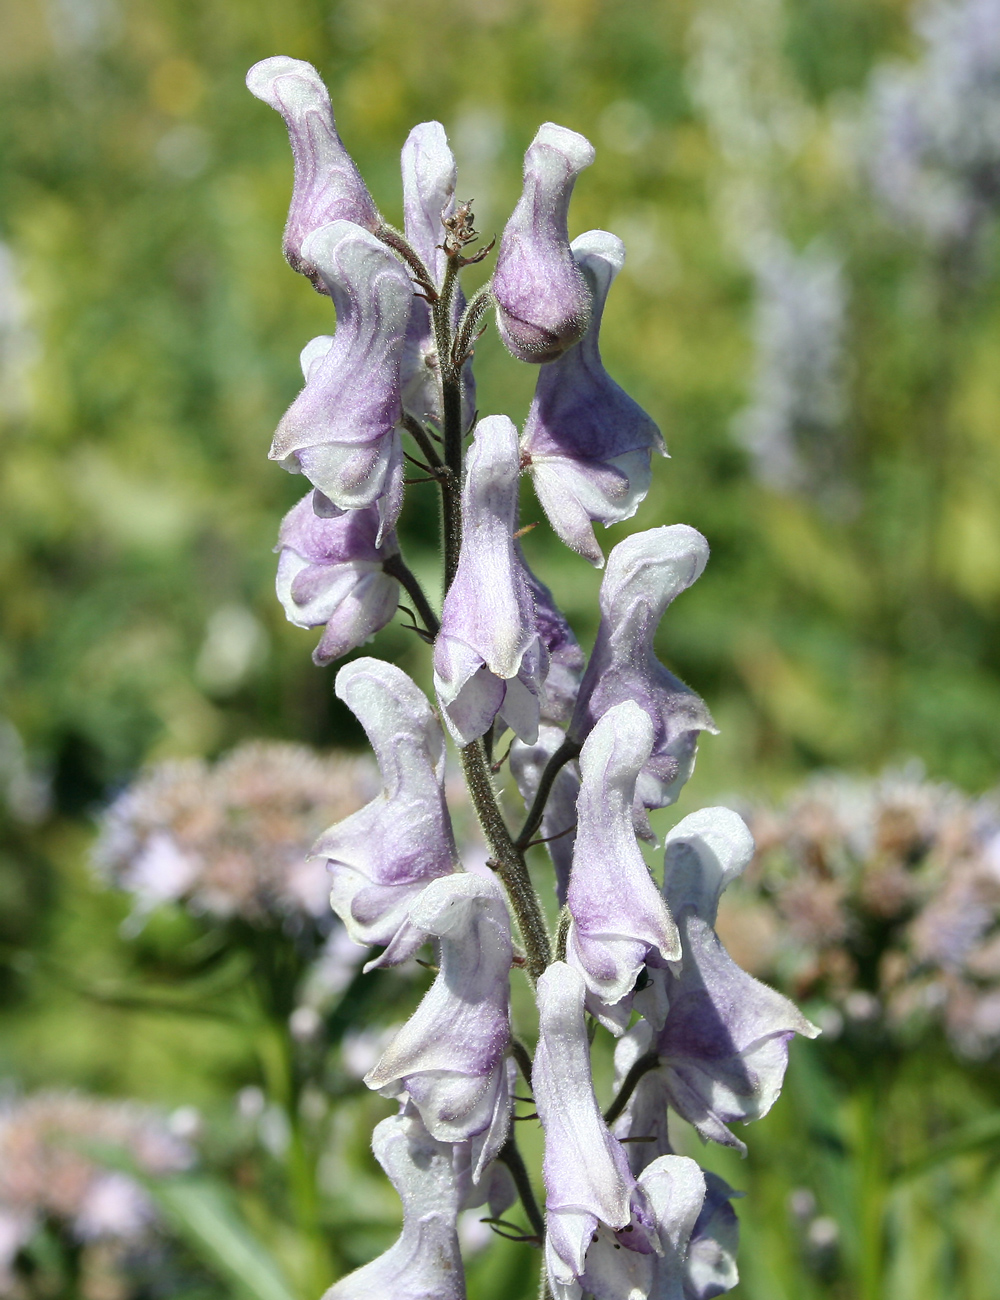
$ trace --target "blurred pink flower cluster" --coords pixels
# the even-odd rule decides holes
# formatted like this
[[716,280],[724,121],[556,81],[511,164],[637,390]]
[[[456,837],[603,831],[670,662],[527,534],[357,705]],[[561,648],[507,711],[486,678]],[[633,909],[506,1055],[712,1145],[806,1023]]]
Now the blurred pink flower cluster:
[[828,1036],[850,1026],[904,1036],[935,1024],[942,1026],[957,1054],[983,1060],[1000,1048],[1000,801],[994,796],[971,798],[949,786],[928,781],[915,766],[868,781],[829,774],[811,780],[790,795],[780,807],[753,807],[746,812],[758,850],[741,888],[729,891],[720,911],[719,932],[740,963],[798,996],[826,1001],[818,1015]]
[[159,1177],[184,1171],[195,1161],[191,1147],[171,1130],[169,1122],[156,1112],[137,1103],[97,1099],[72,1092],[51,1091],[0,1102],[0,1297],[21,1295],[14,1267],[17,1255],[43,1224],[58,1226],[79,1243],[125,1248],[149,1239],[156,1221],[155,1207],[137,1180],[126,1173],[99,1164],[101,1150],[112,1150],[145,1174]]

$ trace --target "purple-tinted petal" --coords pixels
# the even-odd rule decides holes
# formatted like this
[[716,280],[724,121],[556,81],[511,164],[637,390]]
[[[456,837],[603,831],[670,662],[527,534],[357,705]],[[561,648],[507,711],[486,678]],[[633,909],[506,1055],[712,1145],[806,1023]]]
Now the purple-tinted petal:
[[383,792],[366,807],[327,830],[314,847],[313,855],[327,858],[332,875],[331,904],[357,943],[391,945],[381,964],[404,960],[424,942],[424,935],[409,923],[409,908],[431,880],[452,873],[457,867],[454,839],[444,796],[444,735],[422,691],[398,668],[380,660],[361,658],[339,670],[335,691],[361,721],[375,752],[384,783]]
[[468,456],[463,498],[463,537],[457,573],[444,601],[440,631],[434,649],[434,681],[447,725],[458,743],[464,745],[485,732],[498,710],[522,739],[531,742],[536,738],[545,658],[536,626],[531,591],[513,536],[516,526],[519,464],[516,431],[508,417],[494,416],[480,421]]
[[364,643],[392,619],[398,604],[398,583],[383,572],[383,560],[399,550],[392,534],[380,548],[375,543],[380,521],[375,508],[340,514],[332,518],[317,516],[313,508],[313,493],[309,493],[285,516],[279,531],[276,591],[288,619],[298,627],[327,626],[313,658],[318,664],[326,664]]
[[570,249],[567,223],[569,202],[577,175],[594,160],[594,149],[582,135],[549,122],[540,128],[525,156],[523,193],[502,235],[492,285],[497,307],[497,325],[502,338],[514,356],[526,362],[540,363],[553,360],[582,337],[590,320],[591,290]]
[[[576,805],[580,787],[579,769],[577,763],[569,763],[562,767],[553,784],[538,833],[539,837],[547,841],[546,847],[555,868],[557,896],[560,906],[565,903],[575,839]],[[541,775],[549,760],[565,739],[564,733],[555,726],[540,726],[537,742],[532,746],[515,741],[510,752],[510,767],[527,809],[533,801]]]
[[387,491],[400,463],[397,427],[402,419],[400,361],[413,291],[405,271],[395,257],[373,235],[348,221],[337,221],[311,234],[305,245],[329,289],[337,310],[337,328],[331,344],[325,348],[315,340],[303,362],[307,384],[280,421],[269,455],[293,471],[305,473],[319,490],[341,509],[355,509],[371,504]]
[[509,1041],[509,976],[512,954],[509,919],[501,889],[492,879],[469,874],[456,874],[429,884],[410,910],[411,926],[440,940],[440,970],[431,988],[365,1080],[369,1087],[397,1094],[406,1091],[434,1137],[452,1142],[465,1140],[490,1128],[500,1103],[506,1105],[507,1072],[504,1057]]
[[665,836],[664,894],[672,911],[677,915],[686,908],[693,908],[710,926],[715,924],[720,896],[729,883],[743,872],[753,858],[755,847],[749,828],[738,814],[726,807],[711,807],[688,815]]
[[693,769],[699,732],[717,730],[703,701],[658,661],[652,644],[659,621],[672,600],[700,576],[708,556],[708,546],[701,534],[684,524],[637,533],[617,545],[611,554],[600,592],[601,621],[568,734],[582,743],[601,715],[624,700],[635,700],[650,717],[655,728],[652,751],[637,780],[633,812],[637,833],[652,840],[646,810],[671,804]]
[[518,544],[517,551],[534,602],[535,624],[542,645],[548,656],[548,669],[545,676],[541,707],[541,717],[543,721],[567,723],[572,715],[585,663],[585,657],[567,620],[557,606],[550,589],[529,569]]
[[604,714],[585,742],[580,759],[581,787],[577,805],[578,825],[567,899],[572,918],[567,945],[567,960],[582,972],[590,994],[611,1007],[630,992],[650,950],[655,948],[663,960],[674,960],[681,955],[677,930],[639,850],[633,828],[632,811],[637,773],[648,759],[653,739],[653,724],[647,713],[632,701],[625,701]]
[[693,1229],[688,1249],[683,1291],[684,1300],[711,1300],[733,1289],[739,1281],[736,1259],[739,1240],[739,1223],[730,1201],[737,1193],[718,1175],[705,1171],[706,1193],[703,1206]]
[[294,163],[294,186],[283,244],[285,256],[295,270],[309,277],[319,292],[329,293],[313,254],[302,247],[310,234],[332,221],[346,220],[373,231],[381,224],[379,214],[359,172],[338,135],[327,90],[314,67],[306,62],[278,55],[255,64],[245,78],[250,92],[281,113],[288,129]]
[[610,286],[624,262],[624,246],[615,236],[602,231],[589,231],[572,243],[572,255],[593,289],[594,310],[590,325],[581,343],[541,369],[522,439],[522,456],[532,470],[537,495],[555,531],[570,546],[600,568],[604,560],[593,533],[592,519],[609,525],[632,517],[649,488],[651,451],[666,452],[657,424],[606,374],[599,350],[600,321]]
[[373,1151],[403,1202],[403,1226],[401,1236],[384,1254],[339,1281],[324,1294],[325,1300],[465,1300],[466,1290],[455,1221],[461,1205],[460,1181],[454,1170],[452,1145],[433,1140],[416,1116],[401,1113],[384,1120],[374,1128]]
[[597,1104],[591,1077],[589,1046],[584,1010],[585,984],[579,973],[564,962],[552,963],[538,980],[539,1036],[532,1077],[535,1101],[545,1134],[543,1174],[546,1191],[547,1230],[546,1257],[552,1288],[572,1286],[584,1271],[586,1252],[599,1222],[617,1230],[627,1226],[631,1218],[631,1196],[634,1185],[622,1147],[609,1133]]

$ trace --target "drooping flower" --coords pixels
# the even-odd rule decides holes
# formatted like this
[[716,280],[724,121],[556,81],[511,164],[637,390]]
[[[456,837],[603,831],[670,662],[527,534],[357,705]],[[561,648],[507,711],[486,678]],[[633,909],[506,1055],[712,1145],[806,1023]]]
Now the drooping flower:
[[568,735],[581,744],[602,715],[623,700],[635,700],[652,719],[654,731],[652,751],[637,780],[633,811],[636,830],[643,838],[653,839],[646,811],[672,803],[693,770],[699,731],[717,731],[703,700],[657,660],[652,643],[660,620],[669,604],[701,575],[708,557],[708,545],[700,533],[684,524],[638,532],[617,545],[611,553],[600,591],[601,620]]
[[796,1032],[812,1039],[820,1032],[788,1000],[741,970],[723,948],[713,929],[719,897],[728,882],[743,871],[753,854],[753,841],[741,819],[727,808],[712,808],[688,816],[671,831],[666,840],[664,893],[681,935],[682,955],[679,973],[667,972],[668,1009],[663,1027],[656,1035],[645,1020],[628,1032],[634,1041],[627,1051],[637,1054],[652,1050],[660,1057],[659,1081],[673,1109],[696,1128],[702,1137],[745,1151],[745,1146],[726,1126],[735,1121],[747,1122],[765,1115],[780,1093],[787,1061],[789,1040]]
[[692,1232],[688,1248],[683,1287],[684,1300],[710,1300],[733,1289],[739,1281],[736,1259],[739,1240],[739,1222],[730,1202],[737,1194],[719,1175],[705,1171],[706,1190],[704,1202]]
[[[636,779],[651,752],[654,728],[648,713],[630,699],[604,712],[585,743],[580,757],[581,785],[577,806],[577,831],[567,898],[571,919],[567,942],[567,961],[584,975],[592,1011],[599,1015],[602,1007],[612,1013],[633,987],[650,951],[656,952],[662,962],[676,960],[681,956],[677,929],[652,878],[636,842],[632,818]],[[620,1034],[626,1024],[608,1021]]]
[[456,1224],[462,1201],[461,1182],[454,1168],[452,1144],[434,1140],[417,1115],[402,1113],[381,1121],[374,1130],[372,1147],[375,1155],[399,1195],[403,1205],[402,1235],[384,1254],[338,1281],[325,1294],[322,1300],[380,1300],[387,1296],[397,1300],[465,1300],[466,1292]]
[[593,315],[581,342],[541,369],[521,441],[522,457],[531,470],[536,493],[552,527],[566,544],[600,568],[605,562],[590,521],[597,520],[607,525],[631,518],[650,488],[652,450],[667,454],[658,426],[605,371],[599,348],[600,323],[610,286],[624,263],[625,247],[617,237],[604,231],[589,231],[572,242],[572,256],[593,291]]
[[434,681],[447,725],[457,744],[466,745],[485,733],[497,716],[525,742],[536,740],[546,656],[536,624],[530,585],[513,537],[516,526],[519,466],[516,429],[506,416],[491,416],[479,422],[468,458],[462,501],[463,535],[457,572],[443,604],[440,632],[434,646]]
[[571,193],[578,174],[594,161],[594,149],[582,135],[549,122],[540,128],[525,155],[523,192],[502,234],[492,286],[497,306],[497,324],[501,337],[514,357],[535,364],[553,360],[583,336],[591,315],[591,291],[570,250],[567,222]]
[[313,507],[314,494],[310,491],[282,520],[276,549],[280,552],[276,581],[277,595],[289,621],[299,627],[326,627],[312,658],[317,665],[325,665],[363,644],[392,619],[398,605],[398,582],[383,571],[383,560],[399,552],[394,532],[384,536],[381,546],[377,541],[381,525],[377,506],[346,512],[332,518],[318,516]]
[[409,922],[413,929],[440,940],[439,972],[430,990],[365,1079],[368,1086],[393,1096],[408,1095],[432,1135],[440,1141],[461,1142],[491,1129],[490,1149],[481,1155],[482,1164],[495,1156],[507,1133],[511,1103],[505,1057],[509,1041],[509,978],[512,954],[509,917],[502,891],[494,880],[477,875],[460,873],[430,883],[410,909]]
[[387,945],[383,955],[368,966],[399,963],[411,955],[424,940],[424,933],[409,922],[409,910],[428,882],[457,870],[455,844],[443,789],[445,753],[444,734],[424,695],[403,671],[387,662],[363,657],[340,669],[334,689],[362,723],[376,756],[384,784],[383,792],[361,810],[327,830],[314,846],[313,855],[327,859],[332,876],[331,904],[357,943]]
[[[442,247],[446,231],[442,221],[455,211],[456,165],[442,124],[429,121],[413,127],[404,145],[401,158],[405,236],[430,272],[435,289],[441,290],[448,259]],[[406,410],[421,422],[428,419],[440,426],[442,419],[442,392],[429,304],[417,293],[411,304],[403,361],[403,403]],[[463,367],[463,427],[471,425],[475,407],[475,388],[471,362]],[[452,324],[456,326],[466,305],[460,285],[455,285],[452,300]]]
[[[546,847],[555,869],[557,899],[561,907],[565,903],[575,840],[576,808],[580,785],[578,763],[568,762],[558,772],[546,803],[538,834],[546,843]],[[511,748],[509,761],[511,770],[526,807],[530,807],[537,791],[542,774],[549,760],[565,740],[565,733],[556,726],[544,725],[539,728],[537,741],[531,746],[516,740]]]
[[404,339],[413,289],[401,264],[375,236],[348,221],[335,221],[308,236],[303,246],[316,266],[336,306],[337,328],[328,344],[315,340],[302,353],[306,384],[278,425],[268,456],[293,472],[301,472],[339,509],[360,509],[379,501],[384,525],[391,528],[399,514],[402,487],[402,457],[398,432],[401,417],[401,364]]
[[382,221],[358,169],[338,136],[328,92],[315,68],[306,62],[278,55],[256,63],[248,72],[246,82],[251,93],[278,111],[285,120],[293,153],[294,186],[283,243],[284,254],[293,269],[307,276],[320,293],[330,292],[314,253],[303,248],[307,237],[331,221],[347,220],[374,232]]

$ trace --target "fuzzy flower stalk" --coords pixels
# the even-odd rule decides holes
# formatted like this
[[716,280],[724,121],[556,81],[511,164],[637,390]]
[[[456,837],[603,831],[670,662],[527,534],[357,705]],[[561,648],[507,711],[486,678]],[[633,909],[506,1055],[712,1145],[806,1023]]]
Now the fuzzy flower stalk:
[[[250,70],[249,89],[285,117],[296,166],[284,249],[291,265],[334,301],[335,327],[303,351],[304,388],[280,423],[269,454],[312,485],[279,527],[277,593],[291,623],[323,630],[313,660],[323,667],[367,643],[399,613],[429,651],[421,688],[400,667],[368,655],[341,666],[332,687],[368,733],[382,777],[381,791],[319,836],[312,857],[328,867],[332,906],[356,944],[373,947],[368,968],[421,961],[435,973],[417,1007],[364,1079],[400,1109],[376,1128],[372,1149],[402,1200],[402,1233],[390,1250],[333,1284],[329,1300],[461,1300],[466,1295],[456,1217],[477,1206],[496,1233],[538,1246],[544,1296],[557,1300],[705,1300],[737,1284],[734,1190],[673,1147],[672,1115],[711,1141],[744,1148],[730,1126],[763,1117],[780,1094],[791,1037],[818,1033],[786,998],[739,969],[714,931],[720,894],[753,857],[753,839],[737,814],[722,807],[689,814],[669,836],[659,883],[640,842],[657,843],[649,814],[676,801],[693,769],[700,733],[716,731],[706,704],[659,659],[653,643],[668,609],[705,571],[708,542],[684,523],[631,533],[604,555],[592,528],[632,519],[649,489],[653,453],[666,451],[657,423],[606,373],[597,341],[604,305],[626,256],[621,240],[599,229],[570,238],[570,196],[595,151],[580,133],[546,122],[525,153],[523,192],[499,240],[493,277],[466,301],[459,282],[463,268],[485,259],[441,124],[416,125],[401,150],[401,228],[381,217],[338,131],[323,83],[309,64],[274,57]],[[519,541],[518,499],[524,474],[571,562],[604,567],[597,637],[588,657]],[[536,394],[522,430],[501,412],[474,419],[474,345],[492,317],[512,358],[537,370]],[[442,527],[440,603],[408,566],[396,527],[411,483],[417,512],[439,493]],[[453,742],[490,853],[484,866],[457,848],[444,781],[448,741]],[[616,1039],[616,1092],[599,1101],[590,1065],[595,1031]],[[518,1150],[515,1119],[542,1124],[543,1167],[533,1175]],[[510,987],[526,978],[538,1019],[516,1022]],[[552,928],[539,886],[549,856],[559,919]]]

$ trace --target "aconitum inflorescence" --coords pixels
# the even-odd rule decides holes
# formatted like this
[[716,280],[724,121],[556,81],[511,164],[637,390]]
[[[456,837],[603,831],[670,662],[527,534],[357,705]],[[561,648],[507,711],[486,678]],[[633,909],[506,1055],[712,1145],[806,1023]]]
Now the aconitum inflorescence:
[[[402,230],[385,222],[336,132],[328,98],[313,68],[290,59],[269,59],[250,72],[249,87],[286,117],[297,163],[285,252],[336,305],[336,330],[304,349],[305,387],[279,425],[270,455],[314,485],[281,524],[277,593],[293,624],[326,628],[313,658],[323,665],[369,641],[401,609],[429,648],[436,707],[401,668],[371,657],[341,667],[334,690],[361,722],[378,757],[383,792],[321,836],[313,851],[331,870],[331,902],[354,941],[379,948],[368,967],[405,963],[430,943],[434,981],[364,1079],[401,1108],[376,1128],[372,1146],[403,1201],[403,1232],[386,1253],[334,1284],[328,1300],[460,1300],[466,1294],[456,1220],[462,1210],[489,1203],[498,1231],[518,1198],[526,1223],[514,1233],[542,1250],[543,1294],[553,1300],[703,1300],[735,1286],[737,1229],[729,1185],[672,1149],[669,1115],[681,1116],[712,1141],[743,1146],[728,1125],[764,1115],[780,1092],[791,1036],[817,1032],[789,1001],[739,969],[714,934],[718,896],[754,851],[747,827],[727,808],[692,813],[668,836],[662,888],[647,867],[639,839],[655,840],[648,813],[676,801],[693,768],[700,732],[716,730],[705,703],[657,658],[653,642],[666,608],[701,576],[709,555],[704,536],[682,523],[632,534],[612,548],[600,591],[600,626],[588,659],[548,586],[528,568],[518,520],[519,480],[528,473],[553,532],[586,562],[604,565],[591,525],[630,519],[649,490],[652,452],[665,450],[657,425],[605,372],[597,342],[602,310],[625,249],[613,234],[594,230],[570,242],[568,219],[572,187],[595,153],[581,134],[548,122],[526,151],[523,193],[501,237],[494,277],[466,302],[459,283],[462,268],[485,259],[441,124],[416,125],[402,148]],[[491,310],[508,351],[538,368],[536,395],[521,434],[506,414],[487,413],[474,425],[473,350]],[[441,492],[443,597],[438,608],[403,557],[394,526],[403,506],[404,460]],[[444,792],[446,736],[453,740],[491,854],[485,865],[460,861]],[[590,1068],[594,1031],[616,1036],[616,1093],[602,1110]],[[517,1146],[517,1117],[544,1129],[543,1206]],[[543,842],[554,865],[558,919],[551,929],[535,881]],[[525,977],[535,998],[537,1025],[516,1023],[510,982]],[[514,1115],[518,1092],[531,1088],[536,1114]]]

